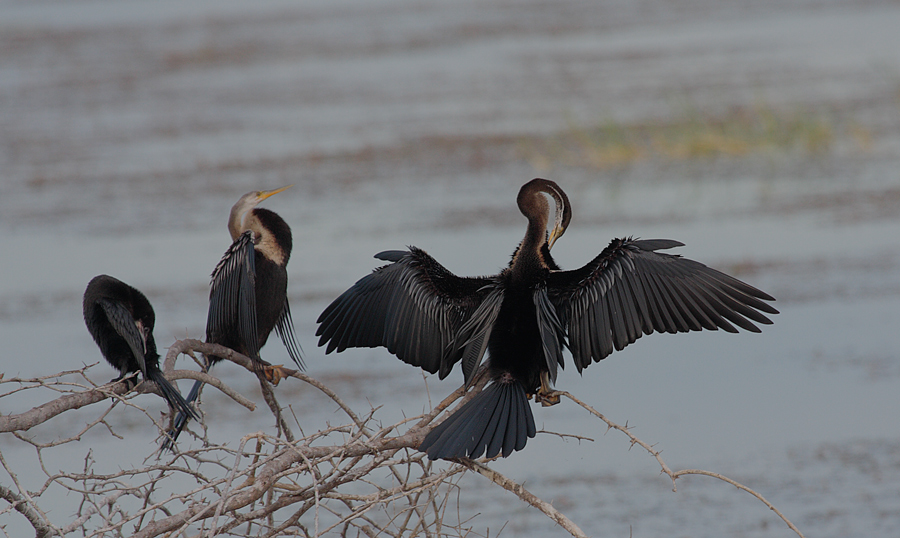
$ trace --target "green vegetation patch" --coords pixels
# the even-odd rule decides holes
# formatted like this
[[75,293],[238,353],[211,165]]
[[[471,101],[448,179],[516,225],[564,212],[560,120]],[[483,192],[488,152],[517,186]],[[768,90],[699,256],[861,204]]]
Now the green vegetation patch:
[[793,153],[818,154],[830,151],[834,141],[836,128],[829,114],[803,111],[779,111],[765,105],[751,108],[735,108],[720,116],[707,115],[694,110],[672,120],[632,125],[608,121],[587,129],[572,122],[567,130],[549,138],[523,140],[521,147],[526,158],[539,169],[549,168],[550,163],[601,168],[620,166],[647,158],[662,158],[678,160],[740,157],[757,153]]

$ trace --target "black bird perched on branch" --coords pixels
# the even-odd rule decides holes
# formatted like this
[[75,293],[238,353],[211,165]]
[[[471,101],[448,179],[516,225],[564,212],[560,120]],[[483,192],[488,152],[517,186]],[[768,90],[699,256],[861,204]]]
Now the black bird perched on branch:
[[[550,248],[565,231],[572,216],[567,197],[555,182],[536,178],[522,186],[517,199],[519,210],[528,218],[528,228],[508,267],[496,275],[476,278],[455,276],[420,248],[378,253],[375,258],[391,262],[363,278],[329,305],[318,318],[319,345],[327,344],[326,353],[351,347],[385,347],[404,361],[445,378],[455,363],[461,361],[465,382],[470,384],[487,350],[490,385],[428,434],[419,448],[432,459],[507,455],[523,448],[536,429],[528,401],[531,394],[547,406],[559,401],[551,395],[558,368],[563,366],[563,346],[570,348],[578,372],[649,333],[712,330],[738,331],[735,326],[758,333],[757,323],[772,323],[762,312],[775,315],[778,311],[765,302],[775,300],[756,288],[695,261],[655,251],[684,245],[674,240],[616,239],[584,268],[561,271],[550,255]],[[556,202],[555,223],[548,235],[549,211],[548,196]]]
[[[274,211],[256,207],[262,201],[290,186],[270,191],[256,191],[244,194],[231,209],[228,226],[233,242],[212,273],[205,341],[226,346],[252,359],[259,372],[277,384],[283,375],[279,366],[273,366],[260,358],[260,351],[273,329],[284,343],[290,356],[299,368],[303,369],[302,358],[295,338],[287,294],[287,266],[292,248],[292,237],[290,226]],[[186,417],[178,415],[170,440],[175,441],[186,424]],[[196,401],[202,383],[197,380],[188,396],[188,402]],[[209,367],[220,361],[220,357],[210,355],[206,357]],[[163,448],[172,446],[168,438]]]
[[106,360],[122,374],[112,381],[119,381],[131,373],[140,371],[145,379],[156,383],[164,397],[173,408],[196,418],[195,412],[174,386],[164,377],[159,367],[159,359],[153,334],[155,322],[155,313],[148,299],[137,289],[111,276],[99,275],[90,280],[83,297],[83,314],[87,327]]

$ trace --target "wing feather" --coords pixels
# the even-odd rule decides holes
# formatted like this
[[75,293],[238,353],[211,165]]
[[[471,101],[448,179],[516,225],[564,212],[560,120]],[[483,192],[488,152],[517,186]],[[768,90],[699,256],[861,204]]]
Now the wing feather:
[[[455,334],[449,348],[461,350],[462,366],[465,381],[467,385],[472,381],[479,365],[487,349],[491,333],[503,300],[503,294],[501,288],[492,283],[482,288],[481,292],[486,294],[477,308],[465,321]],[[443,376],[447,374],[452,363],[449,363],[446,372],[442,369]]]
[[136,361],[139,366],[141,371],[145,378],[147,377],[147,368],[145,360],[146,348],[146,341],[130,311],[125,306],[118,302],[104,298],[99,298],[98,302],[116,333],[126,341],[133,354]]
[[770,324],[771,320],[765,315],[779,313],[767,301],[775,301],[772,297],[752,286],[696,261],[655,251],[684,245],[676,241],[616,239],[593,260],[582,268],[570,271],[551,271],[547,280],[548,296],[564,324],[575,363],[579,371],[634,342],[644,334],[659,332],[670,333],[722,329],[729,332],[738,332],[736,327],[753,332],[761,331],[756,324]]
[[557,366],[564,366],[562,350],[565,345],[565,332],[555,308],[549,299],[546,288],[542,286],[535,289],[533,297],[536,308],[537,320],[544,354],[551,382],[555,382],[557,375]]
[[[207,325],[207,341],[227,341],[230,331],[237,331],[240,339],[247,346],[246,354],[257,363],[261,362],[259,350],[256,309],[255,283],[256,279],[253,234],[249,229],[234,241],[215,268],[212,274]],[[238,320],[235,325],[232,320]]]
[[404,361],[445,377],[455,363],[465,356],[467,379],[471,376],[470,368],[477,367],[484,353],[490,326],[496,318],[502,296],[496,292],[496,282],[492,277],[478,278],[457,277],[422,250],[410,246],[410,251],[387,251],[377,254],[376,258],[391,262],[361,279],[331,303],[318,318],[319,346],[326,345],[326,353],[351,347],[385,347]]
[[300,347],[295,336],[289,302],[285,296],[284,306],[275,326],[276,335],[281,339],[291,358],[297,365],[300,370],[305,370]]

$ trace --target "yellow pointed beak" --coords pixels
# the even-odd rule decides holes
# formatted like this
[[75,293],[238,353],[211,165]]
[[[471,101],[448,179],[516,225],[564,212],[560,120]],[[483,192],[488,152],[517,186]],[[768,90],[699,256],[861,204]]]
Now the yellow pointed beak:
[[262,201],[293,186],[294,185],[289,185],[284,187],[269,191],[259,191],[258,195],[258,201]]
[[553,246],[556,240],[563,234],[564,230],[561,226],[555,226],[551,231],[548,240],[548,249],[552,249]]

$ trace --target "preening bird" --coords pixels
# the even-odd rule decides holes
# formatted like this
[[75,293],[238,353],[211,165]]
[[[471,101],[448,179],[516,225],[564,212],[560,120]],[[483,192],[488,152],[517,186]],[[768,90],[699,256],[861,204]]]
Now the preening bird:
[[[520,188],[516,203],[528,222],[525,236],[515,251],[508,267],[492,277],[457,277],[419,248],[378,253],[375,257],[390,263],[365,276],[331,303],[318,318],[319,346],[327,344],[326,353],[351,347],[385,347],[403,361],[445,378],[455,363],[461,362],[465,381],[469,385],[487,351],[490,382],[483,391],[433,429],[418,448],[432,459],[509,455],[537,433],[528,401],[532,395],[547,406],[559,401],[552,397],[552,386],[563,363],[563,347],[567,347],[579,372],[647,334],[713,330],[761,332],[754,323],[771,324],[765,315],[779,312],[766,302],[775,299],[752,286],[695,261],[657,251],[684,245],[674,240],[614,239],[600,254],[580,269],[561,271],[550,255],[551,246],[564,234],[572,216],[567,196],[555,182],[536,178]],[[555,220],[548,234],[550,199],[556,202]]]
[[163,375],[159,367],[159,359],[153,334],[155,322],[155,313],[148,299],[137,289],[111,276],[99,275],[90,280],[83,297],[83,314],[87,328],[108,362],[120,372],[120,376],[112,381],[118,381],[134,372],[140,371],[144,379],[155,382],[170,405],[181,413],[196,417],[195,412],[178,391]]
[[[280,367],[271,365],[259,356],[273,328],[284,344],[290,356],[299,368],[303,369],[301,354],[295,338],[287,294],[288,278],[286,268],[292,249],[292,234],[289,226],[278,214],[267,209],[255,207],[262,201],[288,188],[284,187],[275,190],[250,192],[241,197],[231,209],[228,226],[233,242],[212,273],[205,341],[226,346],[252,359],[255,367],[276,385],[282,376]],[[175,440],[186,424],[186,417],[179,415],[170,439]],[[202,383],[197,380],[188,396],[188,402],[196,401]],[[207,369],[223,359],[213,355],[207,355]],[[167,438],[164,448],[172,446]]]

